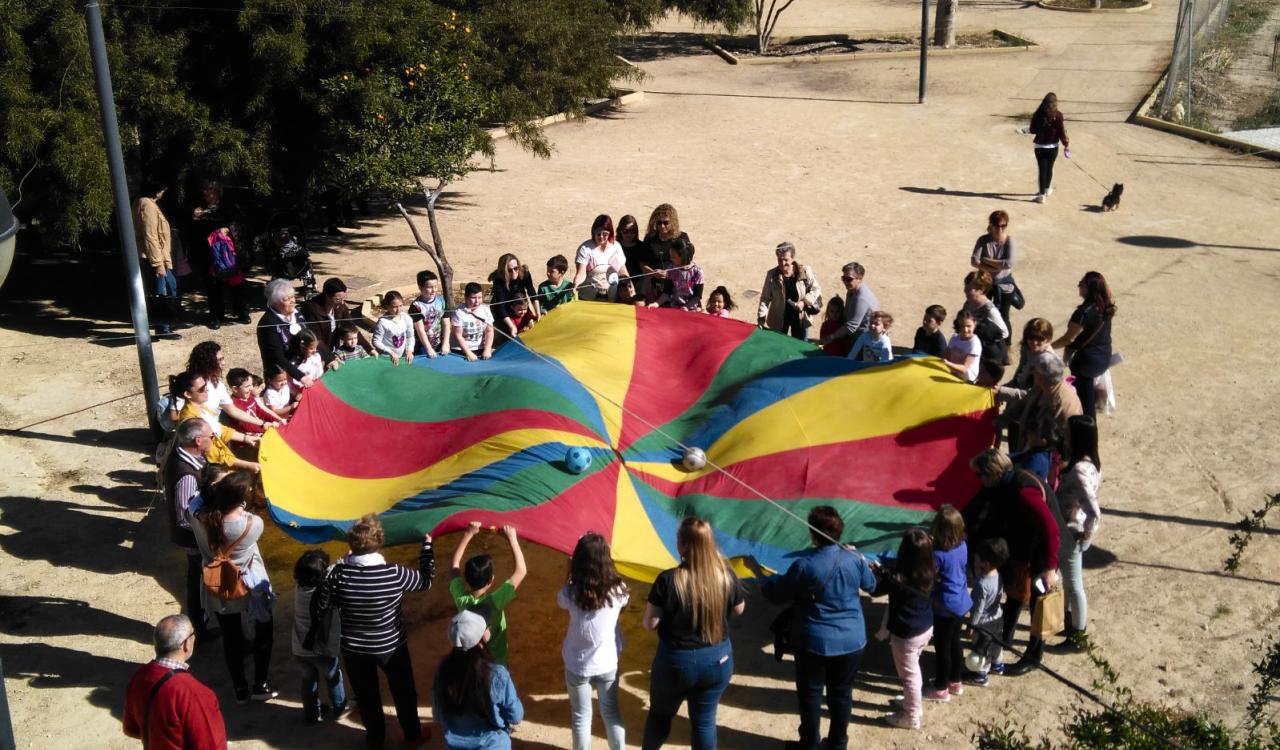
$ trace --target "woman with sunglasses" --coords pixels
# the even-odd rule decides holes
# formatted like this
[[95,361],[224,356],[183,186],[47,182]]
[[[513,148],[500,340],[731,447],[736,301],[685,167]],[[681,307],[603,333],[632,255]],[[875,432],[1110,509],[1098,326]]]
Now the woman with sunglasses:
[[611,216],[601,214],[594,220],[591,230],[591,238],[580,245],[575,254],[576,269],[573,286],[581,300],[612,300],[616,298],[618,278],[625,267],[626,261],[622,248],[616,240]]
[[[529,270],[513,253],[505,253],[499,259],[497,268],[489,277],[492,287],[490,310],[495,321],[510,320],[511,314],[509,308],[512,301],[518,299],[526,299],[530,302],[528,308],[535,320],[540,317],[541,309],[538,303],[537,293]],[[507,332],[512,338],[519,332],[509,325]]]
[[641,287],[649,289],[650,302],[661,292],[662,282],[666,280],[666,271],[671,267],[670,256],[670,249],[673,242],[678,239],[683,239],[686,243],[690,242],[689,236],[680,229],[678,211],[670,204],[664,203],[657,206],[650,215],[643,242],[645,247],[639,270],[645,282]]
[[[987,232],[977,239],[971,257],[971,267],[990,273],[993,280],[991,300],[999,311],[1007,329],[1012,331],[1009,314],[1010,308],[1019,296],[1011,270],[1015,263],[1017,250],[1014,240],[1008,233],[1009,217],[1005,211],[997,210],[990,214]],[[1016,306],[1020,310],[1023,304],[1019,302]]]
[[633,215],[627,214],[620,218],[616,227],[616,239],[623,252],[626,261],[625,265],[627,276],[634,276],[643,272],[641,266],[647,262],[647,247],[641,238],[637,220]]

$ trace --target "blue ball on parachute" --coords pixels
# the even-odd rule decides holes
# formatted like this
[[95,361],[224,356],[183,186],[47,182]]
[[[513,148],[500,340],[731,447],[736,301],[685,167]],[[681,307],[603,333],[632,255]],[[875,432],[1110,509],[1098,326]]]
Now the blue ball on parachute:
[[564,462],[568,471],[574,474],[581,474],[592,464],[592,453],[587,449],[580,446],[569,447],[564,458]]

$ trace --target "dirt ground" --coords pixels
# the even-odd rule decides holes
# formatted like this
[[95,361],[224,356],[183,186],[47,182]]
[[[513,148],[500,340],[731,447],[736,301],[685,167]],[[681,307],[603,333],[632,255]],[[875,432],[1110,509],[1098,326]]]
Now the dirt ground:
[[[1080,273],[1095,268],[1108,276],[1119,304],[1113,339],[1127,362],[1114,371],[1120,409],[1102,422],[1104,520],[1087,568],[1092,636],[1138,696],[1238,719],[1250,685],[1249,660],[1280,614],[1280,553],[1270,532],[1257,537],[1238,576],[1220,573],[1232,522],[1279,485],[1277,375],[1269,331],[1280,312],[1280,250],[1274,230],[1280,192],[1278,166],[1123,123],[1166,64],[1176,9],[1166,2],[1143,14],[1098,16],[1044,11],[1021,1],[985,0],[961,4],[960,31],[999,27],[1042,43],[1040,50],[931,60],[928,103],[917,106],[915,60],[732,67],[694,47],[637,60],[648,74],[642,103],[550,130],[557,152],[546,162],[500,144],[496,171],[474,173],[445,195],[442,228],[460,280],[480,279],[508,249],[537,268],[553,253],[571,254],[597,213],[646,215],[659,202],[675,203],[711,285],[728,285],[749,321],[775,243],[790,239],[829,292],[837,288],[840,264],[858,259],[905,343],[926,304],[959,305],[970,249],[990,210],[1006,209],[1023,255],[1015,272],[1029,302],[1014,324],[1039,314],[1064,327]],[[0,548],[0,653],[19,748],[135,748],[119,729],[124,687],[135,665],[150,658],[150,623],[180,607],[184,559],[167,541],[155,494],[134,351],[125,340],[118,269],[71,267],[11,279],[0,305]],[[975,721],[1013,720],[1036,731],[1051,730],[1079,701],[1068,689],[1042,674],[998,681],[947,705],[928,705],[919,734],[881,728],[873,721],[897,686],[885,645],[873,644],[856,692],[854,742],[867,747],[957,747],[969,744]],[[530,548],[531,576],[510,612],[513,673],[528,714],[515,736],[521,748],[568,747],[568,712],[558,651],[566,618],[553,605],[566,560],[556,553]],[[197,653],[194,671],[220,693],[234,748],[355,747],[361,734],[352,723],[303,730],[289,653],[290,566],[301,548],[272,528],[263,546],[281,596],[273,671],[284,692],[278,703],[236,707],[217,645]],[[753,594],[734,632],[736,673],[719,712],[723,748],[767,748],[796,735],[790,666],[772,661],[766,627],[775,610]],[[370,222],[314,254],[321,274],[343,276],[363,294],[404,287],[428,261],[397,217]],[[807,0],[788,12],[779,34],[912,29],[919,7],[898,0],[853,4]],[[1036,174],[1030,144],[1013,130],[1050,89],[1061,98],[1076,159],[1058,164],[1055,192],[1046,205],[1031,204]],[[623,709],[632,745],[640,739],[654,637],[638,628],[644,585],[636,585],[625,625]],[[450,603],[442,585],[406,605],[424,720]],[[155,346],[159,372],[177,372],[192,344],[211,337],[226,347],[229,365],[257,366],[251,328],[230,325],[215,333],[198,328]],[[1085,685],[1096,676],[1083,657],[1049,657],[1048,664]],[[1100,214],[1095,207],[1114,180],[1128,186],[1120,212]],[[687,747],[687,726],[678,722],[671,746]],[[510,565],[496,538],[487,538],[501,569]],[[674,20],[663,29],[677,36],[697,30]],[[437,549],[443,566],[455,541],[445,537]]]

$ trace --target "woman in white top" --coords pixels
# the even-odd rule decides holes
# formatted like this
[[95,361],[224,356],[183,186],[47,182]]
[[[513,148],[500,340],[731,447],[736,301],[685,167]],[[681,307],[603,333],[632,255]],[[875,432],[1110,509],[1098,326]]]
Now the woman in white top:
[[215,422],[221,413],[225,413],[236,422],[260,426],[266,426],[262,420],[238,408],[233,404],[224,376],[224,357],[220,345],[213,341],[205,341],[194,346],[188,358],[186,370],[202,377],[206,380],[209,398],[204,408],[210,412]]
[[609,215],[598,215],[592,225],[592,237],[580,245],[575,254],[576,271],[573,283],[580,299],[615,299],[618,277],[626,262],[626,258],[620,245],[615,239],[613,222]]
[[625,730],[617,700],[619,678],[618,671],[621,637],[618,622],[619,614],[629,601],[629,593],[612,560],[609,545],[599,533],[588,532],[579,539],[570,562],[567,584],[558,592],[557,601],[560,607],[570,612],[570,623],[562,649],[565,666],[565,677],[571,705],[571,723],[574,750],[589,750],[591,746],[591,688],[596,690],[610,750],[622,750],[625,746]]
[[1079,415],[1068,418],[1070,456],[1060,477],[1058,491],[1059,504],[1067,527],[1062,535],[1059,557],[1067,609],[1070,614],[1066,622],[1066,640],[1052,649],[1056,650],[1083,651],[1085,644],[1084,634],[1087,628],[1087,600],[1083,578],[1082,556],[1091,544],[1100,522],[1101,511],[1097,498],[1101,480],[1096,421],[1089,415]]
[[402,357],[407,362],[411,362],[415,331],[413,321],[405,309],[404,299],[398,291],[391,290],[383,294],[381,306],[383,313],[375,326],[372,343],[377,353],[389,356],[394,365],[398,365]]

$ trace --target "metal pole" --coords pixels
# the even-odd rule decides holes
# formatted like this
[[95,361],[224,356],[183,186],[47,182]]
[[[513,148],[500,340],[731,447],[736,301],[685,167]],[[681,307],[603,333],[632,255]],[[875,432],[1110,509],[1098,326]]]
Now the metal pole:
[[1186,56],[1185,60],[1186,74],[1184,124],[1190,123],[1192,116],[1192,94],[1193,64],[1193,42],[1196,30],[1194,16],[1194,0],[1188,0],[1187,11],[1188,30],[1186,44]]
[[927,89],[927,53],[929,42],[928,38],[929,16],[929,0],[922,0],[920,56],[918,103],[924,103]]
[[98,0],[91,0],[84,6],[98,101],[101,113],[103,134],[112,186],[117,227],[130,293],[130,305],[148,417],[148,424],[154,426],[159,395],[157,378],[137,249],[117,122],[114,97]]

